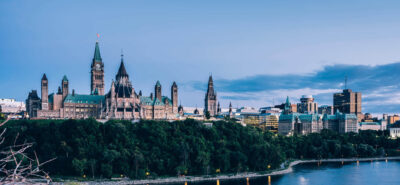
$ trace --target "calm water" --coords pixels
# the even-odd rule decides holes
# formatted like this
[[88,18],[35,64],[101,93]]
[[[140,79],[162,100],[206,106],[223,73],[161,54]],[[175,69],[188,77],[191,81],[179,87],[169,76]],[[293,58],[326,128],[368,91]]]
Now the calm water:
[[[293,173],[291,173],[279,176],[271,176],[271,185],[292,185],[296,184],[303,185],[363,185],[369,184],[374,185],[374,184],[385,185],[400,185],[400,161],[390,161],[386,163],[385,161],[380,161],[378,162],[360,162],[358,166],[357,163],[346,163],[343,165],[340,163],[326,163],[319,166],[316,164],[304,164],[296,166]],[[242,179],[238,180],[234,180],[220,181],[220,185],[247,185],[246,179]],[[266,176],[262,178],[249,179],[249,185],[268,185],[268,180]],[[188,185],[216,185],[215,181],[212,182],[188,183]],[[175,185],[184,185],[182,183]]]

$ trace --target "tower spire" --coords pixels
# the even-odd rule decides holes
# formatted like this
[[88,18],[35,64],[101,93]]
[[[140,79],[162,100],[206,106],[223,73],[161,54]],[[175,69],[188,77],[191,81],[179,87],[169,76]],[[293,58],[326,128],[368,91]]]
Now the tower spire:
[[102,60],[100,53],[99,44],[97,40],[96,42],[94,55],[93,62],[94,62],[98,61],[96,62],[101,62]]
[[121,62],[118,72],[116,76],[116,80],[119,81],[120,78],[123,77],[128,77],[128,75],[125,68],[123,60],[123,54],[121,54]]
[[345,88],[343,89],[347,89],[347,74],[345,77],[345,87],[344,85]]

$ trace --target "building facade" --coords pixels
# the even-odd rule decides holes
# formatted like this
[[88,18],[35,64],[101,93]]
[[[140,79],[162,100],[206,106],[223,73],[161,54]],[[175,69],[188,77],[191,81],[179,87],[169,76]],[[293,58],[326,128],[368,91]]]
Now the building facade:
[[300,103],[297,104],[297,112],[301,113],[310,114],[317,114],[318,112],[318,105],[315,101],[314,103],[314,98],[310,95],[303,95],[300,99]]
[[281,114],[279,117],[278,133],[284,135],[291,135],[295,134],[306,135],[306,134],[320,132],[323,128],[322,120],[322,116],[317,114],[309,114],[295,113],[292,113],[288,114]]
[[[98,119],[123,119],[127,120],[140,119],[176,119],[179,117],[178,108],[178,85],[174,82],[171,87],[171,98],[162,95],[161,83],[157,81],[154,92],[155,96],[151,93],[150,97],[142,96],[141,92],[137,94],[130,80],[123,61],[123,55],[121,55],[121,63],[115,79],[112,82],[110,90],[107,94],[104,94],[105,89],[104,82],[104,64],[100,54],[99,43],[96,41],[94,56],[91,65],[91,75],[90,94],[76,94],[74,90],[70,94],[69,87],[69,82],[66,76],[63,77],[57,93],[48,94],[49,84],[49,78],[44,74],[41,80],[41,98],[38,97],[36,90],[30,92],[26,101],[28,114],[31,118],[42,119],[82,119],[92,117]],[[183,106],[180,110],[183,111]]]
[[289,97],[287,97],[283,112],[279,117],[278,132],[279,134],[284,135],[291,135],[298,134],[302,135],[312,133],[318,132],[323,129],[322,120],[322,116],[317,114],[312,114],[296,113],[291,111],[291,104],[289,100]]
[[342,93],[335,93],[333,96],[333,100],[334,112],[338,111],[342,113],[349,114],[356,114],[359,120],[363,119],[362,118],[362,107],[361,103],[362,99],[362,94],[359,92],[354,92],[350,89],[344,89]]
[[20,113],[26,111],[26,103],[18,101],[17,101],[14,99],[0,99],[0,113],[12,113],[10,114]]
[[324,114],[323,117],[323,128],[333,130],[337,132],[342,133],[353,132],[358,133],[358,120],[356,115],[354,114],[348,114],[337,112],[333,115]]
[[214,89],[213,80],[212,76],[210,75],[208,83],[207,91],[205,96],[205,100],[204,115],[208,112],[210,115],[211,116],[215,116],[218,114],[217,101],[217,94]]
[[318,114],[325,114],[332,115],[335,113],[333,112],[334,110],[333,106],[325,105],[321,105],[323,106],[318,107]]

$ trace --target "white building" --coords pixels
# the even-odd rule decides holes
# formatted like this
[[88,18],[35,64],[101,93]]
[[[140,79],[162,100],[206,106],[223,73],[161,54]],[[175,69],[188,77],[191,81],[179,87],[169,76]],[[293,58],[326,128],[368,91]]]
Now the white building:
[[0,99],[0,105],[1,109],[0,109],[2,113],[19,113],[23,111],[26,111],[25,103],[23,102],[16,101],[15,99]]
[[389,128],[390,134],[390,135],[392,138],[396,138],[400,137],[400,128],[398,127],[391,127],[393,128]]
[[382,131],[387,129],[387,122],[386,120],[382,120],[378,122],[360,122],[359,125],[359,130],[373,130],[377,131],[381,130]]

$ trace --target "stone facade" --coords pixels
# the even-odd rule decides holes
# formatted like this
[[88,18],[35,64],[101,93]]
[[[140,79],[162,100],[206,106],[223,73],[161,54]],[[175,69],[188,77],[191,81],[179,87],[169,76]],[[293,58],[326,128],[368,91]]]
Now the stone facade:
[[317,114],[307,114],[295,113],[292,113],[288,114],[284,114],[280,115],[279,120],[278,130],[279,134],[286,135],[290,135],[297,134],[304,135],[306,134],[320,132],[323,128],[322,120],[322,116]]
[[99,46],[98,42],[96,42],[95,50],[94,55],[91,66],[91,94],[105,95],[104,94],[104,90],[105,86],[104,79],[104,63],[102,62],[102,58],[101,58]]
[[357,133],[358,131],[358,123],[357,116],[354,114],[348,114],[337,112],[333,115],[324,114],[323,119],[323,127],[326,129],[330,129],[336,131],[340,133],[354,132]]
[[[113,79],[110,90],[105,96],[104,93],[104,64],[101,58],[98,42],[96,42],[95,51],[91,66],[91,91],[89,95],[81,94],[77,94],[73,91],[69,94],[69,82],[66,76],[63,77],[57,93],[48,94],[48,89],[49,81],[45,73],[41,80],[41,98],[38,97],[36,90],[31,92],[26,100],[28,113],[31,118],[44,119],[83,119],[92,117],[98,119],[123,119],[127,120],[140,119],[176,119],[179,117],[178,102],[178,85],[174,82],[171,87],[171,98],[162,95],[162,90],[160,82],[158,80],[155,87],[155,97],[151,94],[149,97],[143,96],[141,92],[137,94],[134,89],[124,66],[123,56],[121,56],[121,63],[115,81]],[[183,107],[180,107],[180,111],[183,112]]]
[[212,76],[209,77],[209,78],[207,91],[205,97],[205,101],[204,114],[205,116],[206,112],[209,112],[210,116],[215,116],[218,114],[217,101],[217,94],[214,89]]
[[329,129],[341,133],[353,132],[358,133],[358,123],[356,114],[348,114],[337,112],[333,115],[325,114],[312,114],[294,113],[290,112],[290,104],[289,99],[286,100],[284,112],[280,115],[279,120],[278,130],[279,134],[286,135],[300,134],[301,135],[312,133],[319,132],[323,129]]
[[41,106],[40,103],[41,103],[40,99],[37,94],[37,92],[36,90],[32,90],[28,95],[28,99],[26,101],[26,108],[27,112],[30,117],[37,117],[37,111],[40,110]]

